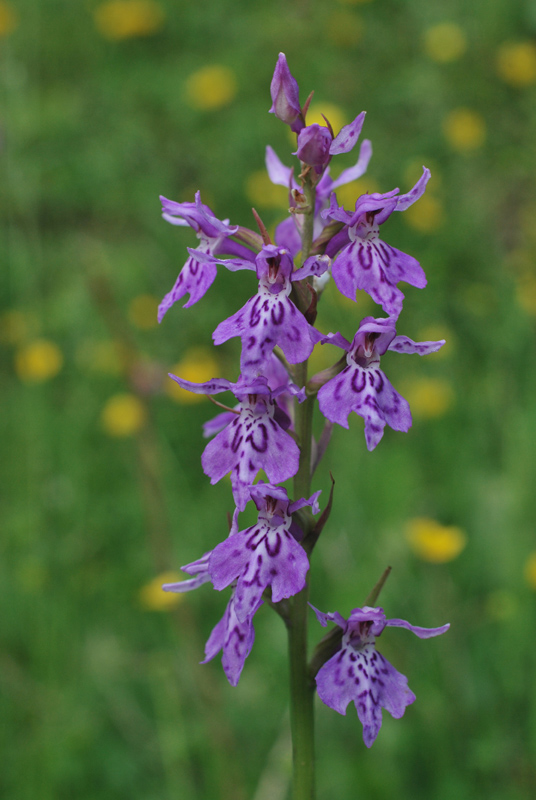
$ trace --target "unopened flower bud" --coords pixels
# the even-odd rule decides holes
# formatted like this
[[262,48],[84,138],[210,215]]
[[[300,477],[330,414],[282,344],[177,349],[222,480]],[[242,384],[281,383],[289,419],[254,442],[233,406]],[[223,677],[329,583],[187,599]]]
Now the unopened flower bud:
[[272,102],[272,106],[268,112],[274,113],[278,118],[290,126],[293,131],[297,133],[304,127],[304,123],[299,100],[299,88],[296,80],[291,74],[287,64],[285,55],[280,52],[270,87]]
[[327,127],[315,123],[302,129],[298,136],[298,148],[295,154],[304,163],[314,167],[319,171],[323,169],[330,162],[330,148],[333,138]]

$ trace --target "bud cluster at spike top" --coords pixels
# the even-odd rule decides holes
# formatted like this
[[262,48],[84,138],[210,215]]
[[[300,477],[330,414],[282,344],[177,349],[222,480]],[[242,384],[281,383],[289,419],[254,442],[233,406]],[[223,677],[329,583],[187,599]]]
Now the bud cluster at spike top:
[[[213,484],[230,474],[235,509],[229,535],[209,552],[182,568],[191,579],[163,586],[166,591],[184,592],[210,582],[216,590],[232,589],[226,611],[209,638],[205,650],[206,662],[222,651],[222,666],[231,685],[236,685],[254,641],[253,617],[265,599],[277,604],[303,590],[309,568],[308,551],[302,545],[304,534],[294,513],[308,506],[314,516],[320,512],[317,492],[308,497],[291,500],[281,484],[299,473],[301,450],[294,424],[294,406],[316,396],[321,414],[331,423],[346,427],[351,411],[364,418],[366,447],[371,451],[380,443],[386,425],[397,431],[407,431],[412,423],[410,408],[380,368],[380,357],[387,351],[424,355],[438,350],[445,341],[415,342],[395,330],[404,299],[399,282],[424,289],[427,279],[418,261],[382,240],[380,230],[394,211],[404,211],[422,196],[431,173],[426,167],[413,189],[401,195],[399,189],[357,197],[354,210],[338,206],[336,188],[364,175],[373,152],[370,141],[361,141],[356,163],[334,180],[330,175],[330,159],[355,148],[365,120],[364,111],[338,133],[329,125],[307,125],[307,109],[300,105],[298,84],[291,74],[284,55],[280,53],[271,84],[272,113],[297,134],[298,170],[285,165],[269,146],[266,151],[266,166],[271,182],[288,187],[290,215],[277,226],[272,244],[261,224],[261,233],[216,218],[197,191],[194,202],[175,202],[161,197],[164,220],[174,225],[192,227],[199,240],[159,308],[160,321],[175,302],[189,295],[185,308],[200,301],[216,281],[218,266],[237,273],[246,270],[256,273],[257,290],[245,305],[219,324],[212,335],[216,346],[236,336],[241,342],[240,371],[235,383],[216,377],[202,384],[169,375],[182,389],[202,395],[231,394],[235,399],[228,408],[204,424],[204,436],[210,439],[202,455],[202,468]],[[403,677],[375,649],[375,639],[386,626],[404,626],[423,638],[446,632],[448,625],[434,629],[417,628],[402,620],[386,620],[382,609],[366,608],[353,610],[349,618],[315,611],[322,626],[332,620],[344,630],[338,649],[316,674],[320,699],[342,714],[352,699],[363,727],[365,743],[370,747],[380,729],[382,707],[398,718],[415,698]],[[357,290],[365,290],[387,315],[356,320],[356,333],[351,343],[338,332],[323,335],[313,325],[323,284],[331,276],[341,294],[355,301]],[[316,343],[338,345],[344,352],[341,360],[302,386],[296,384],[294,365],[307,361]],[[314,189],[313,242],[310,256],[300,265],[293,262],[301,248],[306,200],[304,192],[305,181]],[[257,524],[239,531],[238,516],[251,500],[258,510]],[[313,442],[314,469],[325,448]],[[270,482],[255,481],[262,469]]]

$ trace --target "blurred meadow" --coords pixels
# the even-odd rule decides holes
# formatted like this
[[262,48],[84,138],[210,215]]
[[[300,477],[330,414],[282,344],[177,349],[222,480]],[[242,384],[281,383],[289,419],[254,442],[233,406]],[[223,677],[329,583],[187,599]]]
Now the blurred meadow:
[[[367,110],[363,136],[372,139],[374,154],[366,177],[337,194],[346,207],[363,191],[409,190],[425,163],[433,172],[425,197],[385,227],[385,240],[419,259],[429,278],[425,292],[408,286],[398,331],[416,339],[447,338],[445,349],[425,358],[387,354],[381,366],[414,409],[414,425],[408,434],[387,433],[373,454],[365,449],[362,421],[353,415],[349,433],[338,428],[313,483],[327,501],[330,469],[336,481],[334,511],[313,558],[311,601],[324,611],[348,612],[363,601],[386,565],[394,567],[380,600],[388,615],[427,627],[451,622],[449,634],[423,643],[405,631],[387,630],[378,647],[407,678],[418,699],[397,722],[386,713],[377,743],[367,752],[353,706],[344,718],[317,702],[319,800],[366,798],[526,800],[536,793],[536,373],[536,7],[533,0],[370,0],[280,0],[260,5],[242,0],[110,0],[0,0],[2,264],[0,283],[1,458],[0,620],[1,796],[12,800],[96,800],[285,800],[290,773],[286,639],[281,620],[265,606],[255,617],[256,641],[237,688],[228,686],[218,658],[202,667],[204,642],[225,608],[227,597],[205,587],[184,596],[162,594],[159,585],[221,540],[232,501],[228,480],[212,488],[201,470],[202,423],[215,414],[208,401],[178,392],[167,371],[195,380],[237,377],[238,340],[216,348],[210,338],[217,323],[237,310],[255,289],[254,275],[221,271],[206,297],[192,309],[173,308],[158,327],[155,307],[174,281],[196,236],[162,222],[158,195],[190,202],[198,188],[217,216],[253,228],[252,204],[271,229],[286,214],[286,191],[270,184],[263,170],[266,143],[289,165],[293,146],[286,127],[270,114],[269,84],[279,51],[284,51],[304,99],[315,89],[311,114],[326,113],[336,129]],[[361,316],[381,312],[365,297],[342,303],[331,285],[321,301],[320,327],[352,337]],[[313,357],[322,369],[332,354],[329,347]],[[334,172],[356,159],[340,156]],[[311,619],[312,642],[323,632]]]

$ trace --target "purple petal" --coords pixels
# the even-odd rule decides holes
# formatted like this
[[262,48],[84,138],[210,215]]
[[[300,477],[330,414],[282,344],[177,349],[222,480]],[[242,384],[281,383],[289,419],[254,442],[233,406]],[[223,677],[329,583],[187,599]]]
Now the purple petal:
[[224,391],[233,391],[236,385],[225,379],[214,378],[204,383],[195,383],[191,382],[169,373],[168,375],[182,388],[193,393],[203,395],[207,394],[211,395],[220,393]]
[[373,644],[369,644],[356,651],[351,646],[344,647],[321,668],[316,677],[318,693],[324,703],[344,715],[349,702],[354,701],[359,719],[363,726],[363,736],[366,746],[370,747],[376,738],[382,723],[382,706],[395,718],[403,716],[406,706],[415,701],[415,695],[409,690],[406,677],[396,671],[392,666],[375,648]]
[[398,394],[381,370],[377,368],[361,368],[356,364],[345,369],[321,388],[318,395],[320,409],[326,418],[344,427],[348,427],[347,417],[352,410],[365,419],[365,436],[368,450],[372,451],[380,441],[386,424],[398,431],[407,431],[412,424],[411,413],[407,401]]
[[291,178],[293,171],[291,167],[286,167],[281,161],[273,149],[268,145],[266,148],[265,162],[268,175],[272,183],[289,188],[291,183]]
[[366,112],[361,112],[353,122],[343,127],[332,143],[329,150],[331,155],[346,153],[353,149],[361,132],[365,118]]
[[396,284],[402,280],[420,288],[426,285],[426,277],[418,262],[410,256],[386,244],[379,239],[363,239],[357,238],[339,253],[332,266],[333,279],[342,294],[355,301],[357,289],[365,290],[390,316],[399,317],[404,296]]
[[323,627],[326,627],[329,621],[333,621],[346,632],[347,622],[338,612],[331,612],[325,613],[320,611],[316,608],[309,602],[309,605],[316,615],[318,620]]
[[299,231],[298,231],[294,217],[289,217],[282,221],[276,228],[274,238],[275,241],[278,246],[287,249],[292,256],[294,258],[301,248],[301,240]]
[[251,616],[241,623],[237,617],[234,609],[235,599],[233,594],[222,619],[214,628],[205,646],[205,658],[201,663],[206,663],[216,656],[219,651],[223,649],[222,662],[223,669],[231,685],[236,686],[239,680],[245,660],[251,651],[254,641],[254,630]]
[[360,178],[366,172],[372,153],[372,146],[370,140],[364,140],[361,145],[358,161],[354,166],[347,169],[342,172],[337,179],[334,180],[331,188],[334,190],[340,186],[344,185]]
[[184,305],[185,309],[198,302],[205,294],[213,283],[217,273],[217,269],[214,263],[203,263],[195,258],[190,256],[184,265],[171,291],[167,293],[158,308],[158,321],[161,322],[165,314],[173,304],[179,300],[186,294],[190,294],[190,298]]
[[310,498],[306,499],[301,499],[294,502],[289,506],[288,511],[289,514],[292,514],[296,511],[306,506],[310,506],[313,514],[319,513],[320,509],[318,502],[318,498],[321,493],[321,489],[313,494]]
[[321,276],[328,270],[331,264],[331,259],[325,255],[318,256],[312,256],[308,258],[300,268],[293,273],[292,278],[293,281],[300,280],[310,276]]
[[421,342],[417,343],[405,336],[396,336],[387,349],[402,353],[424,355],[438,351],[445,343],[445,340]]
[[406,209],[420,198],[424,192],[428,181],[431,176],[430,170],[423,166],[423,174],[412,189],[407,193],[398,197],[396,208],[397,211],[402,211]]
[[450,623],[436,628],[426,628],[415,626],[404,620],[400,619],[392,619],[386,621],[386,625],[392,627],[402,627],[411,631],[420,638],[423,639],[434,637],[443,634],[450,628]]

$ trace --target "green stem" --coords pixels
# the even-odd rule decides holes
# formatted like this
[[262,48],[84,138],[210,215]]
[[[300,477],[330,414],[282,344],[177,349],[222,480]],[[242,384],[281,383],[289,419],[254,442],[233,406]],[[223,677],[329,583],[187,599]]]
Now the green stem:
[[[288,632],[290,673],[290,712],[293,749],[293,785],[292,800],[314,800],[315,792],[314,769],[314,683],[310,678],[308,667],[307,641],[308,597],[309,588],[307,584],[303,590],[292,598],[289,604]],[[311,491],[311,464],[312,422],[315,398],[311,397],[296,407],[295,428],[300,448],[300,467],[294,479],[294,499],[309,498]],[[315,190],[308,179],[303,188],[308,201],[308,210],[304,215],[302,234],[302,261],[307,258],[312,247],[315,196]],[[305,386],[307,381],[307,361],[296,366],[294,377],[298,386]],[[312,528],[312,515],[307,507],[304,517],[304,538]]]

